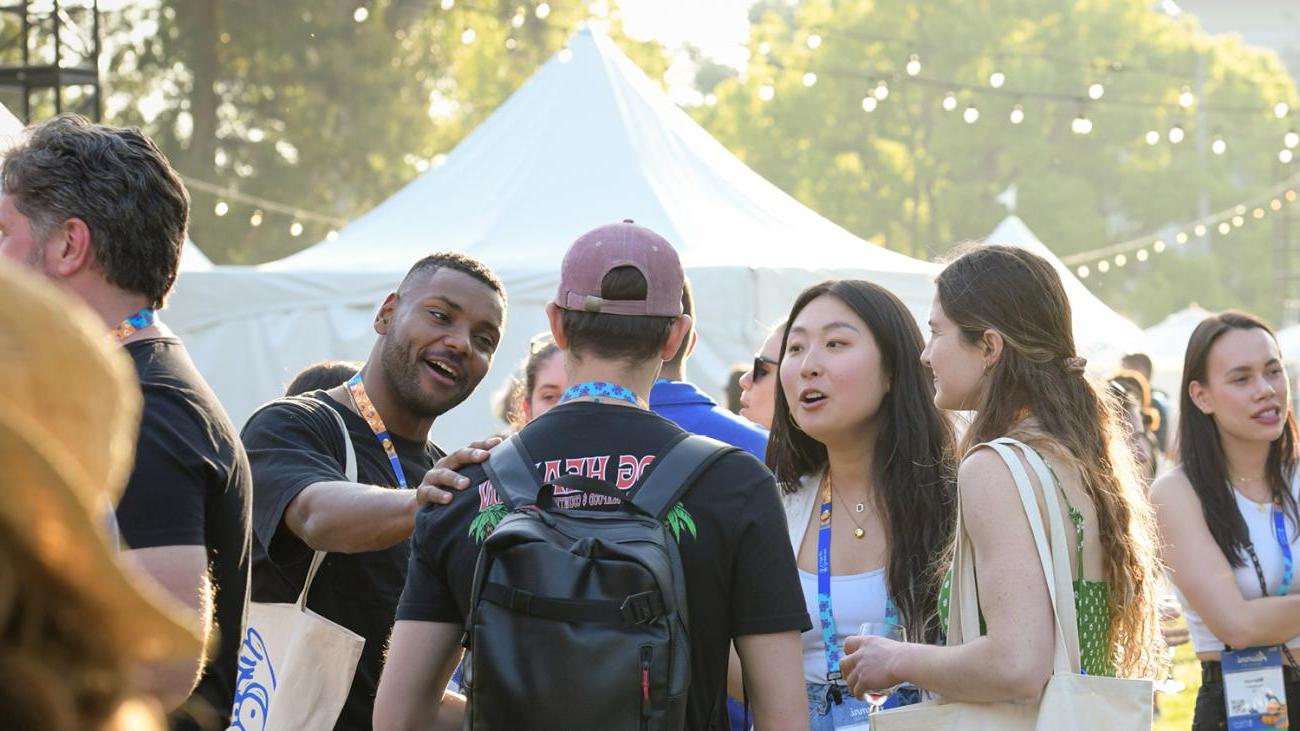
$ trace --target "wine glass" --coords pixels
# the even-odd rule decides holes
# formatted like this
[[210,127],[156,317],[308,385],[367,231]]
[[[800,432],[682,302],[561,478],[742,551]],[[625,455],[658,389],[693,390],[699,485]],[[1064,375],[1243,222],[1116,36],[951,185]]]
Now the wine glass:
[[[906,628],[900,624],[885,622],[867,622],[862,624],[859,629],[859,634],[865,636],[877,636],[900,642],[907,642]],[[888,699],[902,684],[898,684],[889,688],[868,690],[864,694],[863,698],[870,706],[869,713],[876,713]]]
[[[1177,644],[1182,644],[1188,640],[1182,638],[1181,642],[1171,642],[1166,649],[1166,676],[1155,682],[1154,688],[1157,692],[1165,694],[1177,694],[1186,689],[1186,683],[1175,678],[1174,669],[1174,662]],[[1171,593],[1166,593],[1161,599],[1158,605],[1159,616],[1162,623],[1162,631],[1177,628],[1182,615],[1181,607],[1176,597]]]

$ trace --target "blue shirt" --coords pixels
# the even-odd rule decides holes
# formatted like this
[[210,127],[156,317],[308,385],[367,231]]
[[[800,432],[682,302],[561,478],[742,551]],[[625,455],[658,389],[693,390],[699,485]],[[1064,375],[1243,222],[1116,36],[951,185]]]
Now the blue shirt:
[[657,380],[652,389],[649,403],[651,411],[675,423],[685,431],[713,438],[748,451],[761,461],[765,459],[768,434],[765,429],[723,408],[697,387],[689,382]]

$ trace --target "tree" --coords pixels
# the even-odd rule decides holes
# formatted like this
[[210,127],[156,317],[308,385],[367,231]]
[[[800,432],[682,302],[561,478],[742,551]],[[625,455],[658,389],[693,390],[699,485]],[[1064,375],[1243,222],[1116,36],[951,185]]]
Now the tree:
[[[1255,196],[1298,169],[1280,170],[1276,159],[1290,121],[1276,119],[1272,110],[1279,100],[1296,107],[1297,88],[1274,54],[1242,46],[1235,38],[1207,38],[1190,19],[1176,20],[1154,12],[1145,0],[939,0],[922,4],[901,0],[806,0],[796,7],[772,0],[753,7],[750,65],[736,78],[712,82],[717,102],[694,111],[709,130],[758,172],[857,235],[926,259],[947,252],[956,241],[983,238],[1006,213],[994,198],[1011,183],[1019,187],[1018,213],[1061,257],[1195,220],[1203,197],[1213,211]],[[1213,235],[1207,250],[1167,243],[1170,253],[1139,262],[1130,253],[1127,266],[1089,277],[1087,284],[1118,309],[1147,324],[1194,298],[1207,307],[1242,306],[1273,315],[1277,308],[1266,276],[1273,228],[1248,213],[1246,224],[1225,237]],[[1167,142],[1167,132],[1179,124],[1187,137],[1180,145]],[[1076,116],[1092,123],[1088,135],[1073,131]],[[1214,154],[1211,144],[1219,134],[1228,146],[1223,155]],[[1186,87],[1197,99],[1185,110],[1178,102]],[[1009,122],[1017,104],[1025,115],[1020,125]],[[994,71],[1005,75],[1000,89],[989,83]],[[1102,83],[1102,97],[1094,101],[1087,90]],[[1150,130],[1161,132],[1159,144],[1146,144]],[[906,67],[913,54],[921,69],[912,75]],[[951,94],[956,106],[947,111],[942,101]]]
[[[454,2],[435,0],[325,0],[311,4],[246,0],[161,0],[127,7],[106,23],[106,46],[111,47],[109,123],[138,125],[154,137],[184,175],[343,220],[364,212],[433,165],[563,45],[589,11],[581,0]],[[324,237],[335,224],[304,220],[301,236],[289,235],[294,216],[264,211],[260,227],[249,224],[256,207],[228,201],[229,213],[216,215],[217,197],[193,187],[192,237],[218,263],[250,263],[277,259]],[[647,68],[667,66],[657,45],[626,42],[614,16],[610,32]]]

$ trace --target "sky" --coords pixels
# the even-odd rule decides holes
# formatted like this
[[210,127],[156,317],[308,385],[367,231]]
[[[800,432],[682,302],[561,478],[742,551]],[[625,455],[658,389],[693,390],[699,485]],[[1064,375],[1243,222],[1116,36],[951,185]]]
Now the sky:
[[735,66],[743,65],[745,58],[743,47],[748,37],[748,21],[747,12],[753,0],[619,0],[618,5],[622,9],[625,31],[631,36],[640,40],[658,40],[671,50],[687,43],[697,46],[719,61]]

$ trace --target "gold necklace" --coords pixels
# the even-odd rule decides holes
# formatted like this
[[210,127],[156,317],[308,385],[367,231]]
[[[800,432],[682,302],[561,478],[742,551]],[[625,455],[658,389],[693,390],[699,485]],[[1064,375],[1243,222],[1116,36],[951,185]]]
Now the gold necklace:
[[[828,466],[826,476],[827,490],[832,493],[836,497],[847,512],[849,508],[848,504],[844,501],[843,497],[834,491],[829,468]],[[850,513],[849,517],[851,522],[856,526],[853,534],[856,539],[864,539],[865,535],[865,530],[861,524]],[[861,515],[865,510],[865,502],[859,502],[854,506],[854,510]]]

